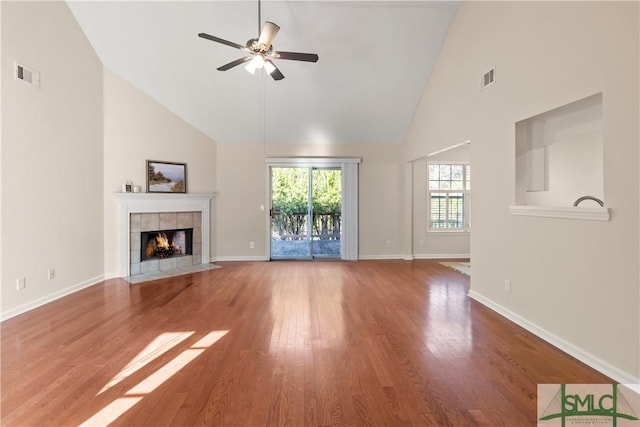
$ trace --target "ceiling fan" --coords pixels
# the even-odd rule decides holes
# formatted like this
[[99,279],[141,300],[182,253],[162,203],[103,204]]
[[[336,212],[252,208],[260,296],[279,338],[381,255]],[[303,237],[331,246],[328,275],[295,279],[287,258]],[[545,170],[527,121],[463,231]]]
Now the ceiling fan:
[[310,62],[318,62],[318,54],[278,51],[273,50],[272,42],[281,27],[272,22],[266,21],[260,31],[261,15],[261,6],[259,0],[258,5],[258,26],[259,34],[258,38],[249,39],[244,46],[206,33],[199,33],[197,36],[238,49],[250,54],[248,55],[216,68],[220,71],[226,71],[243,63],[249,62],[244,68],[252,74],[258,69],[264,67],[268,74],[270,74],[274,80],[282,80],[284,76],[271,59],[277,59],[292,60]]

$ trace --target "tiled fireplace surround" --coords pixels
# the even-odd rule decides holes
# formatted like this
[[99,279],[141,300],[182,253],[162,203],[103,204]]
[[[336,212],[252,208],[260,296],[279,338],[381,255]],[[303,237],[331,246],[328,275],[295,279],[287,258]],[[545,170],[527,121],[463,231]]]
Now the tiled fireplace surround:
[[[166,271],[180,267],[210,263],[210,204],[214,194],[163,194],[141,193],[117,193],[120,210],[120,276],[126,276],[157,271]],[[180,228],[193,228],[193,255],[140,262],[140,233],[144,231],[157,231],[175,229]]]
[[[165,212],[163,213],[135,213],[130,215],[130,275],[171,270],[175,268],[201,264],[202,230],[202,212]],[[193,228],[192,243],[192,254],[183,256],[149,260],[141,262],[141,232],[182,229]]]

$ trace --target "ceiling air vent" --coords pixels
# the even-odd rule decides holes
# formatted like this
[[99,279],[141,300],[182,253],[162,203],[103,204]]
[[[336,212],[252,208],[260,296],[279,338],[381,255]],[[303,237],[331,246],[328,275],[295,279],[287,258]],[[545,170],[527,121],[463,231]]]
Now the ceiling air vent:
[[14,61],[14,78],[17,80],[21,80],[29,84],[39,88],[40,86],[40,76],[38,72]]
[[481,89],[483,89],[492,84],[495,82],[495,68],[491,69],[485,73],[483,75],[481,79]]

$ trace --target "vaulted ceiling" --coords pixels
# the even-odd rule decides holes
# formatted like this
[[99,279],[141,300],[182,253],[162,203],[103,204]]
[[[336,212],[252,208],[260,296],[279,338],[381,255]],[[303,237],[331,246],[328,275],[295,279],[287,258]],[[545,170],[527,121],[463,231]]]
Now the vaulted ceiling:
[[201,38],[196,35],[203,32],[244,45],[247,40],[258,35],[258,1],[68,1],[70,8],[104,65],[219,143],[275,142],[284,143],[399,143],[403,142],[429,75],[457,7],[457,2],[341,1],[267,1],[261,4],[262,20],[273,21],[281,27],[274,42],[275,50],[318,53],[318,63],[279,60],[275,62],[286,78],[277,82],[261,71],[252,76],[241,65],[223,73],[215,68],[245,55],[239,50]]

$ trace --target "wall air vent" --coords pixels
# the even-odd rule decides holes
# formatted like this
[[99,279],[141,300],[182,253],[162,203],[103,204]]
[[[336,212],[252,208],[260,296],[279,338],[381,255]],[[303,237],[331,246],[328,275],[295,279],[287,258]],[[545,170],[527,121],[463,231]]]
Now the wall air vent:
[[14,62],[14,78],[17,80],[21,80],[29,84],[38,88],[40,87],[40,74],[36,71],[21,64]]
[[483,75],[481,79],[481,89],[483,89],[492,84],[495,82],[495,68],[491,69],[485,73]]

